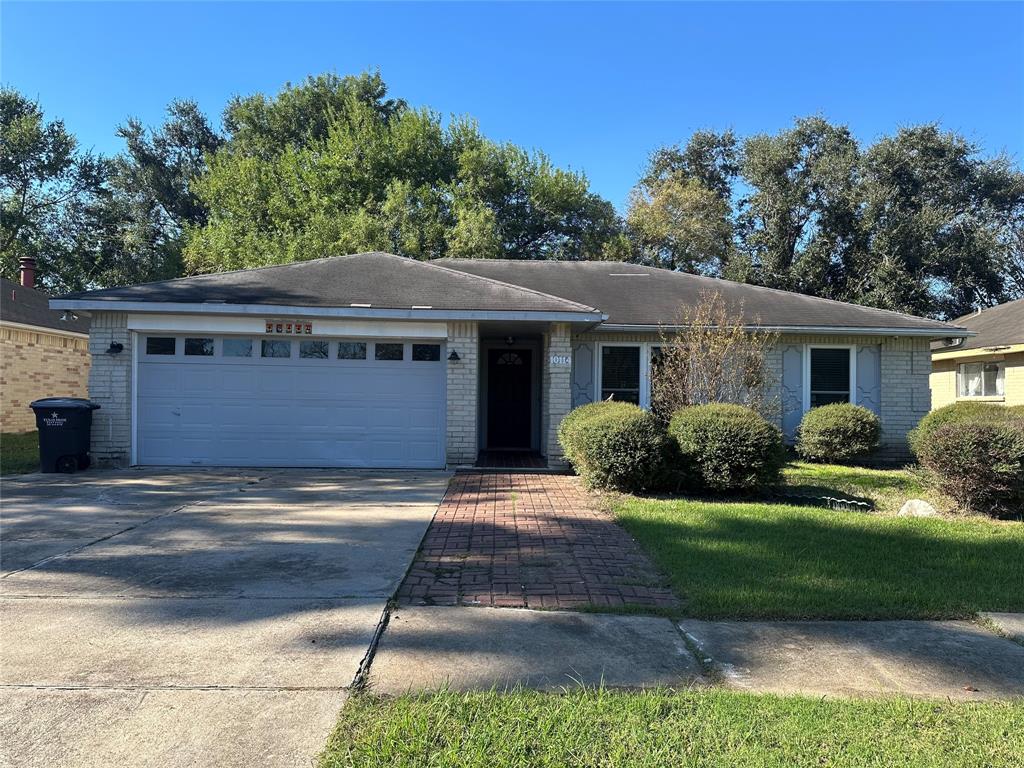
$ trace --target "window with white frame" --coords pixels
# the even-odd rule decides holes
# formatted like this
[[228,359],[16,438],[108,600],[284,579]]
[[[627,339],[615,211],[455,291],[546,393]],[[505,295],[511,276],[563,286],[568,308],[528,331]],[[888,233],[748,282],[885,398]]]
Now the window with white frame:
[[807,383],[808,391],[808,407],[813,408],[828,404],[852,402],[853,358],[853,350],[848,347],[809,347],[809,354]]
[[600,368],[601,400],[609,399],[637,404],[641,402],[641,347],[637,345],[622,346],[618,345],[605,345],[601,347]]
[[964,398],[973,397],[1004,397],[1004,362],[974,362],[972,363],[963,363],[958,366],[957,382],[958,392],[958,397]]

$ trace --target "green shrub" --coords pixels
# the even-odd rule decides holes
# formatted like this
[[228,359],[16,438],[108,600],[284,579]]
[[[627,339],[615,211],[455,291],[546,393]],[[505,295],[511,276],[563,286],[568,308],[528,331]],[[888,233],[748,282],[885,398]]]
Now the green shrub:
[[600,402],[586,405],[571,411],[559,425],[558,436],[565,456],[588,486],[630,492],[638,492],[652,489],[661,479],[665,464],[666,438],[664,428],[652,414],[632,404],[620,402]]
[[683,463],[682,471],[692,476],[702,488],[712,491],[742,491],[758,489],[776,484],[785,459],[780,431],[752,409],[737,405],[725,404],[708,404],[684,408],[674,413],[669,426],[669,434],[677,445],[680,459]]
[[996,403],[961,401],[932,411],[925,415],[914,429],[907,436],[908,442],[912,451],[920,460],[922,447],[926,444],[935,431],[946,424],[974,422],[1003,422],[1015,416],[1014,411]]
[[919,445],[919,458],[937,490],[951,498],[964,510],[996,515],[1007,513],[1020,515],[1024,504],[1024,419],[988,421],[949,422],[936,428]]
[[881,430],[879,418],[866,408],[848,403],[837,403],[810,409],[804,416],[797,432],[796,452],[803,458],[812,461],[824,461],[839,463],[867,457],[879,447]]

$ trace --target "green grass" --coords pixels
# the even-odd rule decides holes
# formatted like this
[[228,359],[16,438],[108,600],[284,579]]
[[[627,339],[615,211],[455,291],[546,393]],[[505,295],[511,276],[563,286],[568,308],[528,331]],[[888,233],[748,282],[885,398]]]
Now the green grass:
[[707,618],[755,618],[914,619],[968,617],[979,611],[1024,611],[1024,524],[980,519],[907,518],[775,503],[749,503],[685,500],[659,500],[622,497],[612,505],[617,519],[647,550],[683,601],[685,614]]
[[932,501],[918,473],[910,470],[881,469],[803,462],[796,461],[789,464],[783,471],[785,490],[818,495],[840,495],[873,501],[879,512],[895,513],[906,500],[912,498],[925,498]]
[[38,431],[21,433],[0,433],[0,475],[12,475],[38,471],[39,467],[38,438]]
[[1024,702],[976,704],[889,699],[865,701],[812,699],[715,691],[667,691],[625,692],[590,690],[557,695],[532,692],[458,694],[449,692],[386,699],[358,694],[345,705],[338,727],[321,758],[321,768],[389,766],[412,766],[486,768],[589,766],[754,766],[768,768],[840,766],[846,768],[896,766],[983,766],[1017,768],[1024,750]]

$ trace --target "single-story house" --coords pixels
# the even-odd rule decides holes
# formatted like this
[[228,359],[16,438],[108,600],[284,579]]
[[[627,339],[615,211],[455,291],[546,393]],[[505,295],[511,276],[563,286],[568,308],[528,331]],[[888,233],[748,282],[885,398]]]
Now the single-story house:
[[72,311],[56,311],[49,307],[50,295],[35,288],[35,262],[30,259],[22,259],[19,283],[0,277],[0,432],[24,432],[36,429],[35,417],[28,405],[35,399],[53,396],[86,397],[89,368],[91,358],[88,348],[89,318],[84,312],[80,316]]
[[751,324],[781,333],[770,360],[778,382],[778,424],[791,438],[804,412],[816,404],[845,400],[862,404],[881,416],[885,457],[906,457],[905,433],[929,410],[930,341],[969,333],[942,322],[759,287],[624,263],[472,260],[417,261],[384,253],[367,253],[68,295],[51,302],[52,308],[92,312],[90,396],[103,406],[94,416],[93,459],[105,464],[277,466],[437,467],[472,464],[489,451],[530,451],[555,466],[563,462],[556,429],[571,407],[610,397],[649,404],[651,352],[660,342],[660,329],[709,289],[742,306]]
[[938,340],[932,344],[932,372],[930,380],[933,409],[960,401],[987,401],[1011,406],[1024,404],[1024,298],[970,314],[953,321],[956,325],[967,329],[977,335]]

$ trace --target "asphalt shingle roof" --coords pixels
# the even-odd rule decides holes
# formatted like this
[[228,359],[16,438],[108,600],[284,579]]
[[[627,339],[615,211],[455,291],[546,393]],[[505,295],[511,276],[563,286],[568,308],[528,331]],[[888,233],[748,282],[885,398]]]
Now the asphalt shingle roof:
[[60,331],[88,334],[89,330],[89,319],[87,314],[79,312],[76,319],[61,320],[62,311],[49,309],[49,295],[42,291],[22,286],[18,283],[4,278],[0,278],[0,320],[13,323],[53,329]]
[[772,327],[858,327],[950,331],[950,326],[944,323],[894,312],[746,284],[631,264],[603,262],[463,260],[443,259],[435,262],[454,269],[529,287],[543,287],[544,291],[599,308],[608,315],[608,324],[650,325],[667,324],[679,318],[682,307],[696,305],[703,292],[718,292],[730,305],[741,306],[746,322]]
[[955,347],[956,350],[988,348],[1016,344],[1024,344],[1024,299],[1019,299],[958,318],[952,323],[976,332],[976,336],[965,339],[964,343]]
[[445,310],[594,312],[594,308],[545,293],[542,289],[529,289],[450,269],[435,264],[378,252],[311,260],[254,269],[197,276],[119,288],[104,289],[67,295],[61,299],[87,299],[91,301],[122,301],[243,304],[324,307],[348,307],[354,304],[367,304],[374,308],[408,309],[414,306]]

